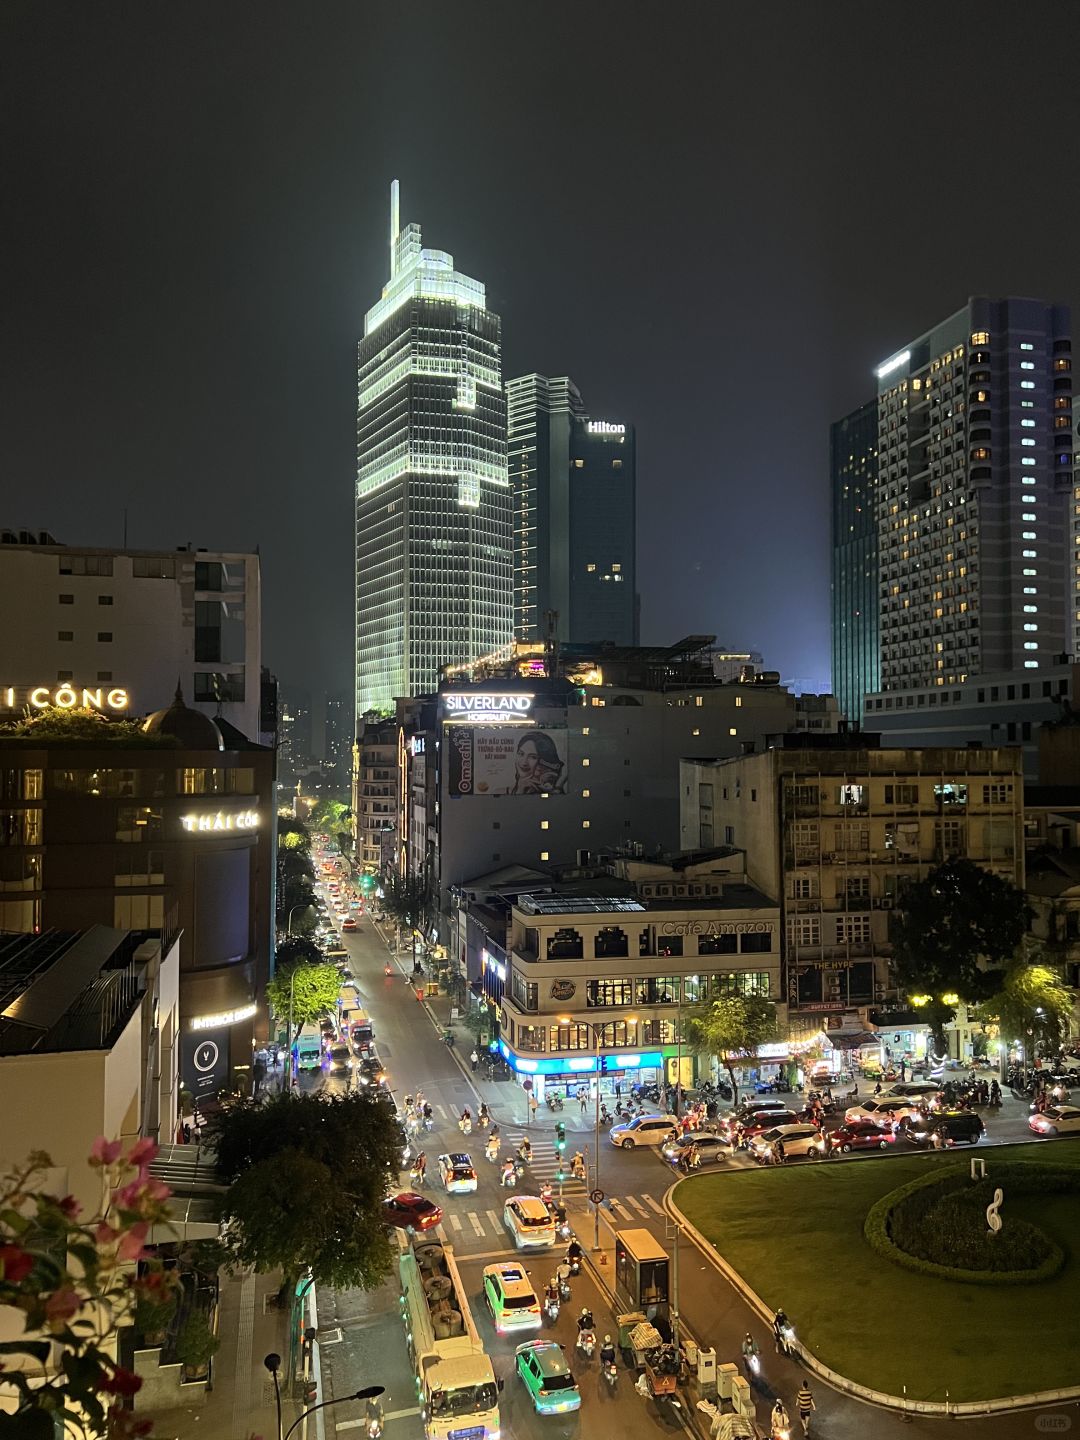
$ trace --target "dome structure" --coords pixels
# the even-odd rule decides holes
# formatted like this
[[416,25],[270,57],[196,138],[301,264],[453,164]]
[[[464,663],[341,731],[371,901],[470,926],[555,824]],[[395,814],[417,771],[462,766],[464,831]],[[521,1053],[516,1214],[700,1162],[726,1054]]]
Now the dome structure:
[[188,707],[184,701],[179,682],[172,704],[167,708],[153,713],[147,717],[142,727],[144,733],[152,735],[173,736],[183,748],[195,750],[224,750],[224,744],[220,730],[213,720],[202,712]]

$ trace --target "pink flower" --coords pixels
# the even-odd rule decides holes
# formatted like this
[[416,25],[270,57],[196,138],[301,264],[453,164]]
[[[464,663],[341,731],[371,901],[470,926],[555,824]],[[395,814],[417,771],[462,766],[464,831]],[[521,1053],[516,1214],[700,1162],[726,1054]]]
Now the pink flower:
[[122,1146],[120,1140],[110,1141],[103,1136],[99,1136],[92,1144],[89,1160],[91,1164],[109,1166],[115,1164],[121,1153]]
[[122,1367],[116,1366],[111,1375],[105,1377],[100,1380],[98,1387],[104,1393],[123,1396],[134,1395],[142,1386],[142,1379],[132,1372]]
[[136,1178],[114,1192],[113,1199],[115,1204],[123,1209],[132,1210],[137,1208],[142,1194],[143,1182]]
[[94,1233],[96,1242],[103,1245],[112,1244],[119,1236],[120,1232],[106,1222],[102,1221],[97,1226]]
[[157,1156],[159,1147],[152,1139],[143,1138],[134,1143],[125,1160],[130,1166],[141,1167],[147,1164]]
[[46,1300],[45,1313],[51,1327],[60,1328],[81,1309],[82,1302],[78,1294],[68,1286],[57,1290]]
[[133,1261],[142,1258],[144,1244],[149,1228],[148,1223],[140,1222],[132,1226],[130,1230],[121,1237],[117,1251],[118,1260]]
[[34,1259],[17,1245],[7,1244],[0,1247],[0,1276],[10,1285],[18,1285],[33,1269]]
[[59,1209],[68,1219],[75,1219],[80,1213],[82,1209],[80,1202],[72,1195],[67,1195],[58,1202]]

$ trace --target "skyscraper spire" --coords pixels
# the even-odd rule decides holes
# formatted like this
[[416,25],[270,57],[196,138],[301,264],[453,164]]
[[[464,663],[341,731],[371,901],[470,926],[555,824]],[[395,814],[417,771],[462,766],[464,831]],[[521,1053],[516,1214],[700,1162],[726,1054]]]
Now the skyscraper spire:
[[390,275],[391,279],[396,275],[396,258],[397,242],[399,234],[399,183],[396,178],[391,181],[390,198],[391,205],[390,216]]

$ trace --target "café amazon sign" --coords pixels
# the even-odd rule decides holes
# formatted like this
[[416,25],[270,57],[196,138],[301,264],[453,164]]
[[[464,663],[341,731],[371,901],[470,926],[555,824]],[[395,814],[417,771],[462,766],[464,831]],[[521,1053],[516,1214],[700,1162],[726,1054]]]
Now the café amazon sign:
[[0,708],[11,710],[27,707],[38,711],[53,707],[64,710],[85,709],[116,713],[127,711],[130,701],[127,689],[110,687],[80,687],[66,682],[56,687],[46,686],[0,686]]
[[662,935],[683,936],[704,936],[740,934],[772,934],[774,927],[772,923],[761,921],[688,921],[686,922],[666,922],[659,928]]

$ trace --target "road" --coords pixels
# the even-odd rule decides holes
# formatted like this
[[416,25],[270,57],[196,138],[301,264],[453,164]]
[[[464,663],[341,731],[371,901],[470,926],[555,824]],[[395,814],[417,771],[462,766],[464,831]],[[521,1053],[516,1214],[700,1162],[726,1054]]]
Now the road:
[[[554,1118],[545,1108],[529,1127],[524,1092],[513,1082],[475,1084],[443,1042],[431,1017],[399,970],[385,977],[386,950],[378,931],[365,918],[356,934],[344,937],[365,1008],[375,1021],[375,1042],[399,1099],[421,1087],[434,1109],[436,1128],[424,1141],[430,1159],[442,1150],[470,1150],[478,1172],[478,1192],[463,1196],[444,1196],[429,1165],[429,1192],[445,1208],[441,1236],[453,1245],[471,1294],[477,1298],[473,1313],[505,1386],[502,1399],[504,1436],[592,1435],[596,1425],[615,1423],[624,1435],[643,1437],[680,1428],[633,1391],[630,1375],[622,1372],[614,1394],[602,1394],[597,1361],[571,1364],[582,1381],[583,1410],[567,1420],[535,1417],[512,1370],[513,1341],[494,1335],[479,1296],[483,1265],[514,1253],[500,1219],[506,1192],[499,1187],[497,1167],[484,1161],[482,1136],[462,1137],[455,1121],[466,1104],[475,1115],[483,1097],[501,1128],[505,1151],[527,1132],[534,1148],[534,1164],[519,1188],[534,1194],[541,1179],[555,1177]],[[388,1405],[387,1440],[411,1440],[422,1435],[398,1321],[396,1291],[389,1287],[370,1296],[348,1292],[321,1303],[343,1334],[328,1351],[335,1394],[344,1375],[345,1391],[377,1378],[395,1396],[408,1392],[408,1399]],[[689,1332],[716,1347],[719,1360],[735,1358],[747,1328],[756,1334],[765,1359],[758,1395],[759,1418],[764,1422],[777,1392],[790,1407],[806,1371],[775,1355],[764,1324],[686,1238],[680,1248],[680,1310]],[[601,1183],[611,1199],[613,1224],[648,1228],[670,1252],[670,1225],[662,1201],[675,1177],[656,1152],[624,1152],[602,1141]],[[811,1433],[843,1440],[896,1440],[914,1435],[940,1436],[950,1422],[881,1411],[812,1381],[817,1407]],[[569,1347],[575,1314],[583,1303],[593,1307],[600,1335],[611,1322],[612,1311],[586,1268],[552,1333]],[[1036,1413],[1026,1413],[971,1421],[981,1440],[1010,1440],[1035,1433]],[[980,1149],[1005,1141],[1029,1138],[1022,1107],[1009,1100]],[[593,1226],[583,1184],[569,1181],[564,1188],[570,1218],[587,1249]],[[558,1117],[566,1122],[570,1150],[591,1144],[592,1126],[572,1105]],[[528,1262],[538,1290],[545,1283],[555,1258],[536,1256]],[[889,1164],[890,1155],[863,1154],[828,1162],[835,1164]],[[753,1164],[742,1154],[717,1166],[723,1173]],[[394,1327],[378,1324],[393,1311]],[[1067,1416],[1080,1429],[1080,1411]]]

